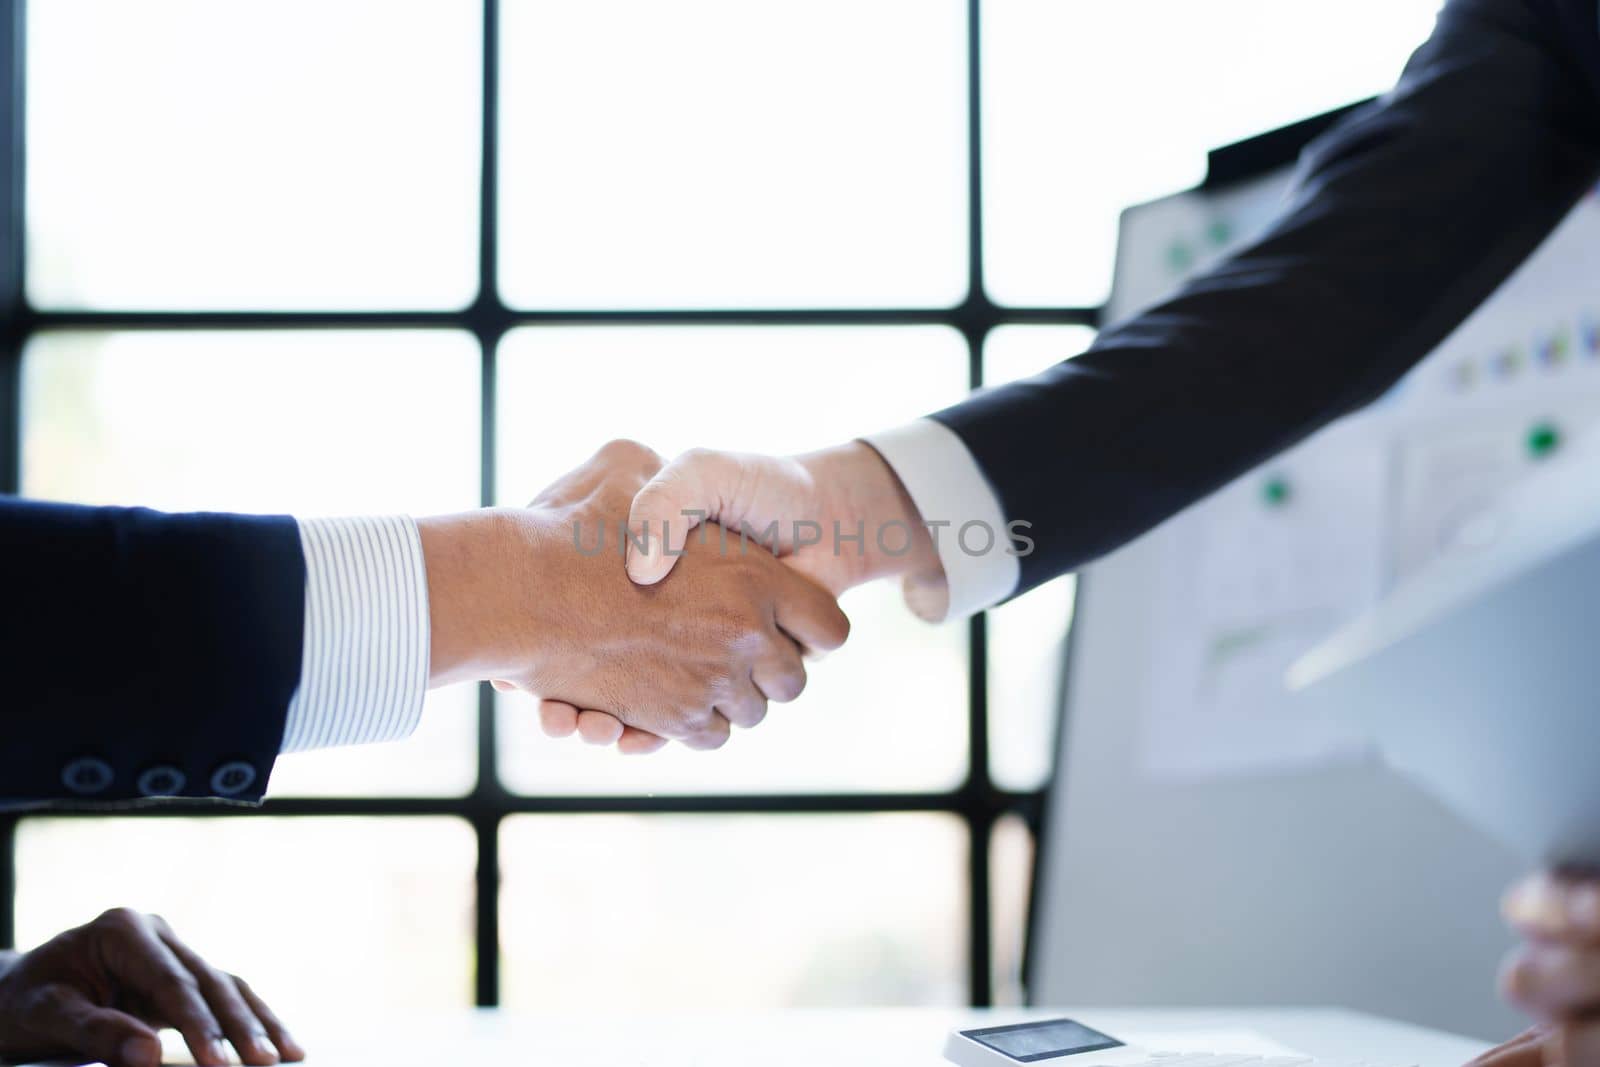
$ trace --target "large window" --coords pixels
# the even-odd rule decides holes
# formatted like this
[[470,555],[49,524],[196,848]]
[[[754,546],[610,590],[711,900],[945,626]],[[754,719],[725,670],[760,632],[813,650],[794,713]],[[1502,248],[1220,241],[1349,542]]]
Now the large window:
[[[634,436],[669,454],[694,444],[767,451],[810,448],[905,420],[1077,353],[1093,339],[1121,205],[1192,183],[1207,147],[1384,89],[1425,30],[1436,0],[677,0],[34,0],[0,0],[8,106],[0,111],[0,295],[8,311],[0,357],[0,490],[60,500],[319,515],[519,504],[611,436]],[[256,978],[286,1013],[357,994],[390,1006],[702,1003],[719,995],[746,1005],[974,1002],[1016,998],[1035,821],[1050,768],[1061,647],[1074,590],[1066,579],[967,624],[934,629],[911,621],[889,587],[851,594],[852,645],[816,667],[805,697],[713,755],[674,750],[640,761],[540,737],[528,701],[466,686],[433,694],[417,736],[395,745],[284,757],[260,812],[162,808],[115,816],[0,816],[0,940],[31,943],[116,903],[162,912],[222,964]],[[304,939],[319,964],[297,967],[287,940]]]

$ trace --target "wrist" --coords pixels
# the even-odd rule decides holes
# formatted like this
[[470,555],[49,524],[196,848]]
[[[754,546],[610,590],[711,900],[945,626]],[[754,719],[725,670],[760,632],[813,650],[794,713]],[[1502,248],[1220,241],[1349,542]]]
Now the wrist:
[[524,509],[484,509],[472,512],[420,519],[417,523],[427,575],[430,628],[429,688],[521,674],[538,655],[537,644],[547,631],[535,621],[527,595],[529,567],[537,567],[541,553],[530,550],[534,528],[544,522],[539,513]]
[[[851,536],[861,534],[860,542],[852,541],[848,549],[830,540],[829,548],[841,557],[847,577],[845,588],[884,578],[900,578],[909,583],[942,582],[943,572],[932,536],[906,489],[884,458],[868,444],[859,440],[798,458],[817,486],[821,513],[837,524],[839,530]],[[833,538],[834,530],[826,530],[825,539]]]

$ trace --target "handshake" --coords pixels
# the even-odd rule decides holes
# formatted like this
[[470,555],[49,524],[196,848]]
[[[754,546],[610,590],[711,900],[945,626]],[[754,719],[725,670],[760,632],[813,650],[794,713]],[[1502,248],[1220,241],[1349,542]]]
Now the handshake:
[[724,745],[733,726],[750,728],[762,722],[769,702],[793,701],[806,685],[805,658],[840,648],[850,628],[835,599],[848,588],[882,577],[902,577],[912,609],[930,619],[944,616],[944,581],[933,537],[893,472],[872,448],[861,441],[800,457],[777,458],[696,450],[666,465],[650,448],[617,440],[547,488],[525,509],[500,508],[419,520],[431,614],[430,686],[489,679],[501,691],[524,691],[538,698],[542,728],[553,737],[573,735],[629,753],[651,753],[673,740],[701,750]]

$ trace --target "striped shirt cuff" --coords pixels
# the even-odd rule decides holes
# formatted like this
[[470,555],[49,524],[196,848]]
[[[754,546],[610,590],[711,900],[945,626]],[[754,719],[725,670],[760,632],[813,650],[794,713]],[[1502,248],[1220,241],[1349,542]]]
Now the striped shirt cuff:
[[420,539],[414,520],[407,516],[299,520],[299,527],[307,571],[301,682],[289,706],[282,752],[403,739],[414,730],[420,717],[428,677],[430,638],[426,575]]

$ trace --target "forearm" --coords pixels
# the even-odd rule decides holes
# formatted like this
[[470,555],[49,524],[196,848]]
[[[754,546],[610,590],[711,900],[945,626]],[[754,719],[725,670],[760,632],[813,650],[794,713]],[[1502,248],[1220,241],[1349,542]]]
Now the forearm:
[[529,515],[512,515],[496,508],[474,512],[421,519],[417,524],[426,568],[429,627],[428,687],[432,688],[459,682],[484,680],[516,670],[519,648],[531,655],[543,628],[536,599],[528,596],[525,590],[538,585],[538,576],[528,573],[534,553],[518,551],[519,542],[526,542]]
[[258,799],[283,735],[286,709],[300,673],[304,569],[295,523],[286,517],[197,514],[168,515],[140,509],[79,507],[0,498],[0,587],[7,591],[0,617],[0,657],[25,743],[0,747],[0,801],[78,797],[109,801],[168,794]]
[[1080,566],[1120,546],[1340,415],[1372,401],[1433,348],[1520,263],[1600,174],[1600,140],[1586,86],[1568,76],[1561,40],[1530,5],[1454,1],[1393,94],[1308,149],[1297,191],[1265,236],[1151,311],[1105,330],[1091,350],[1034,378],[980,395],[934,416],[962,436],[993,484],[1008,517],[1033,521],[1038,550],[1021,561],[1020,591]]

